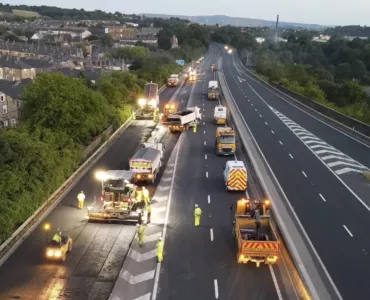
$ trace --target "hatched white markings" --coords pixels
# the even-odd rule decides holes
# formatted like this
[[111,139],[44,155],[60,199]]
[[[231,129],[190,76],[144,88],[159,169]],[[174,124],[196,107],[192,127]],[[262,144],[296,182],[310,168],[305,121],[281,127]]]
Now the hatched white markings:
[[344,225],[343,226],[344,228],[351,237],[353,237],[353,235],[349,229]]
[[173,170],[167,170],[163,173],[168,174],[173,174]]
[[290,153],[289,155],[293,160],[293,157]]
[[[132,249],[131,249],[129,253],[129,257],[134,260],[138,262],[142,262],[153,258],[156,257],[156,249],[154,249],[150,251],[144,253],[140,253]],[[145,241],[145,236],[144,239]]]
[[316,136],[310,132],[309,132],[273,108],[271,106],[270,108],[284,123],[307,147],[311,149],[324,164],[332,170],[338,175],[342,175],[347,173],[352,172],[360,173],[369,168],[361,164],[320,139]]
[[119,276],[123,279],[127,281],[131,284],[133,285],[136,284],[149,280],[153,279],[155,274],[155,270],[150,271],[140,274],[136,276],[132,275],[131,273],[126,270],[124,270],[122,274]]
[[168,186],[158,186],[158,188],[156,189],[163,191],[167,191],[171,188]]
[[166,201],[168,200],[168,196],[155,196],[151,199],[156,201],[159,202]]
[[166,206],[162,206],[160,207],[154,207],[152,208],[152,212],[160,213],[161,212],[165,212],[166,210]]
[[143,242],[145,245],[145,243],[154,242],[158,240],[159,236],[161,236],[161,233],[159,232],[157,233],[155,233],[151,235],[146,236],[145,234]]
[[278,142],[282,145],[284,144],[280,141]]
[[152,293],[148,293],[144,295],[134,299],[135,300],[150,300],[151,294]]
[[172,177],[167,177],[169,178],[162,178],[161,181],[166,182],[170,182],[172,179]]

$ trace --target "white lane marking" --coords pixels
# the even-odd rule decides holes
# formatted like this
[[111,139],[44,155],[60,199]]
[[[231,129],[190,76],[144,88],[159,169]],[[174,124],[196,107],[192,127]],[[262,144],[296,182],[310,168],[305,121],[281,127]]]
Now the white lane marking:
[[254,110],[257,112],[257,109]]
[[[148,293],[144,295],[134,299],[135,300],[150,300],[151,293]],[[116,300],[114,298],[111,300]]]
[[331,167],[341,165],[343,165],[355,167],[366,170],[369,168],[366,167],[361,165],[349,163],[350,162],[337,161],[335,162],[328,163],[328,166]]
[[162,178],[161,181],[166,182],[168,182],[172,180],[172,177],[167,177],[169,178]]
[[204,146],[206,146],[206,141],[204,141]]
[[313,143],[317,144],[328,145],[326,142],[318,141],[307,141],[306,144],[310,144]]
[[350,230],[345,226],[347,225],[343,225],[344,228],[351,237],[353,237],[353,235]]
[[168,196],[166,195],[164,196],[155,196],[151,199],[158,202],[166,201],[168,200]]
[[254,106],[252,103],[251,106]]
[[135,276],[126,270],[124,270],[122,274],[119,276],[123,279],[127,281],[132,285],[143,282],[149,280],[153,279],[155,272],[155,270],[149,271]]
[[307,176],[305,172],[303,170],[302,173],[307,179]]
[[319,194],[319,195],[324,202],[327,202],[323,195],[320,193]]
[[206,178],[208,178],[208,172],[206,172]]
[[205,125],[205,122],[203,122],[203,125]]
[[278,297],[279,300],[283,300],[282,294],[281,293],[280,288],[277,281],[274,270],[273,269],[272,265],[269,265],[269,268],[273,281]]
[[312,149],[320,148],[322,149],[335,150],[334,148],[330,146],[318,145],[314,145],[312,146],[308,146]]
[[289,156],[293,159],[293,157],[289,152]]
[[269,125],[267,124],[269,123],[265,122],[266,125]]
[[[142,262],[153,258],[156,257],[156,249],[154,249],[150,251],[144,253],[140,253],[131,248],[130,252],[129,253],[129,257],[134,260],[138,262]],[[145,238],[144,239],[145,241]]]
[[206,134],[206,131],[204,129],[204,134]]
[[[169,193],[169,199],[167,203],[168,207],[167,208],[165,217],[163,230],[162,235],[162,240],[165,245],[166,234],[169,216],[173,189],[175,176],[172,177],[171,187]],[[156,300],[159,281],[159,277],[160,273],[161,263],[158,263],[155,272],[155,276],[152,296],[152,300]],[[181,147],[182,138],[183,136],[181,135],[178,142],[176,156],[174,164],[174,174],[176,174],[176,169],[177,171],[179,152]]]
[[262,115],[259,115],[260,118],[262,118]]
[[210,238],[212,242],[214,239],[214,235],[212,227],[210,230]]
[[274,132],[275,131],[271,130],[271,133],[274,134]]
[[248,191],[246,190],[245,192],[248,199],[250,198],[249,195]]
[[205,155],[205,160],[207,160],[207,155]]
[[248,98],[248,103],[250,101]]
[[282,145],[284,144],[280,141],[278,142]]
[[[362,173],[363,171],[356,169],[345,167],[347,168],[339,169],[341,170],[337,170],[334,172],[338,175],[341,175],[349,172],[353,172]],[[370,212],[370,209],[369,210]]]
[[215,298],[218,299],[219,298],[218,283],[217,279],[214,279],[214,284],[215,294]]
[[347,160],[352,162],[356,162],[354,160],[350,158],[346,158],[334,155],[327,155],[329,156],[320,157],[324,160],[335,159]]
[[209,194],[207,197],[208,203],[209,205],[211,201],[210,196]]

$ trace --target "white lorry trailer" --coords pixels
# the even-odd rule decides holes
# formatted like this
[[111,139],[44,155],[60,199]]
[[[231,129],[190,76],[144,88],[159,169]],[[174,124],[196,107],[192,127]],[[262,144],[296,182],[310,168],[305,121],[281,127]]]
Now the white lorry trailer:
[[162,164],[162,156],[161,151],[150,147],[141,147],[134,155],[129,161],[130,171],[135,172],[134,182],[137,183],[139,182],[143,183],[147,182],[154,183],[157,175],[159,171]]
[[202,118],[201,111],[200,113],[200,108],[196,107],[190,107],[186,109],[175,113],[168,116],[167,121],[168,126],[169,124],[169,128],[170,132],[183,132],[199,123],[199,122]]
[[179,76],[177,74],[173,74],[168,78],[167,82],[167,86],[174,87],[176,87],[178,84],[179,80]]

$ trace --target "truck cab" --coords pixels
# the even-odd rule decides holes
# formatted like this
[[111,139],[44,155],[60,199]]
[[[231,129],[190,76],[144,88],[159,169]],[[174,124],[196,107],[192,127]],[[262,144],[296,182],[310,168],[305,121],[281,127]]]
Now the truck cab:
[[218,127],[216,130],[216,141],[215,139],[216,153],[218,155],[234,155],[236,150],[236,141],[235,134],[234,130],[230,127]]
[[227,116],[227,110],[225,106],[224,106],[218,105],[220,106],[216,106],[214,112],[214,120],[216,124],[220,124],[222,125],[226,124]]
[[167,82],[167,86],[174,87],[176,87],[178,85],[179,77],[177,74],[173,74],[168,78]]
[[247,188],[247,170],[243,162],[244,161],[239,161],[236,160],[232,161],[227,161],[225,167],[223,175],[224,175],[224,182],[226,190],[227,191],[245,191]]

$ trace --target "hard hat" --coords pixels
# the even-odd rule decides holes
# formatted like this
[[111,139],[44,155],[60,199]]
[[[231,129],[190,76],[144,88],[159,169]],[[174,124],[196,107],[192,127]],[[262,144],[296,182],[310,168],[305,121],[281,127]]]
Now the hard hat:
[[144,191],[146,189],[144,185],[142,188]]
[[197,203],[196,205],[195,203],[195,207],[198,207]]
[[159,236],[158,240],[162,240],[162,238],[163,237]]

